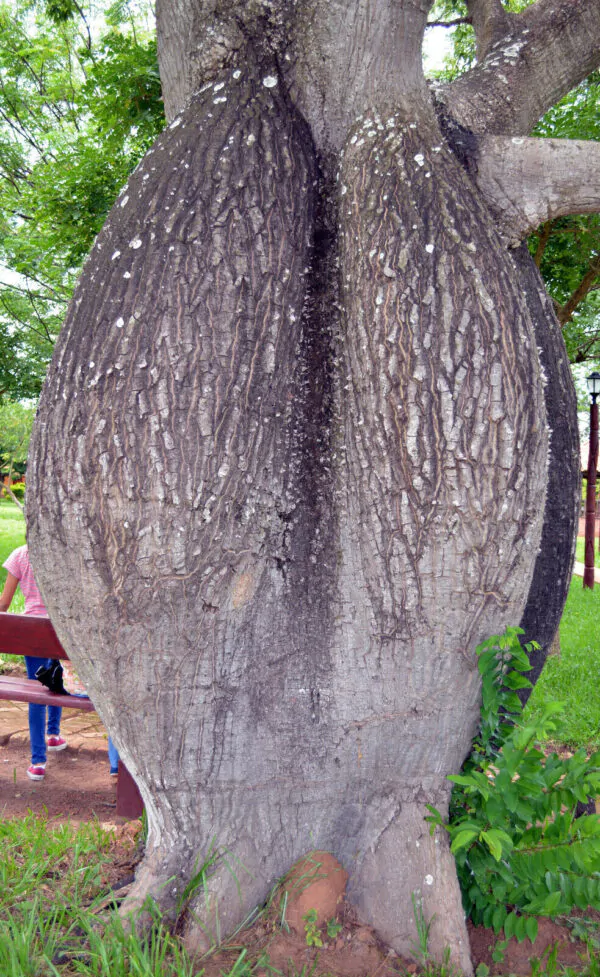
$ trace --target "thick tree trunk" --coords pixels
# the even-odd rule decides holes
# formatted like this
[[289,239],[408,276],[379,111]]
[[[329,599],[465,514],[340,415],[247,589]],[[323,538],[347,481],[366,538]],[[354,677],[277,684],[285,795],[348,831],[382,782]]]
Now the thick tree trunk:
[[[29,540],[35,572],[57,630],[142,791],[149,817],[148,848],[128,910],[150,893],[166,908],[175,903],[200,861],[216,848],[223,856],[193,907],[201,924],[189,939],[231,932],[300,855],[314,848],[331,850],[350,872],[350,894],[364,918],[401,952],[410,954],[416,938],[410,894],[421,892],[435,954],[450,946],[453,960],[468,972],[470,963],[458,884],[445,838],[428,836],[425,803],[447,807],[449,773],[459,770],[477,723],[479,688],[474,652],[478,641],[521,619],[542,531],[548,448],[543,384],[533,324],[517,269],[475,184],[445,142],[414,70],[393,111],[390,92],[345,131],[338,160],[340,116],[305,92],[304,119],[293,104],[277,57],[248,41],[189,102],[138,168],[109,217],[85,268],[50,370],[34,432],[29,483]],[[308,66],[293,62],[293,89],[316,77],[318,58]]]

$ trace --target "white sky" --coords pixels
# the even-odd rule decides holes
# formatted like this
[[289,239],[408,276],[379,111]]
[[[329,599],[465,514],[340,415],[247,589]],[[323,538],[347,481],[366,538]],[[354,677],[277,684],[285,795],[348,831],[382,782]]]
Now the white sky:
[[426,73],[430,70],[440,68],[445,56],[450,53],[452,33],[452,29],[441,27],[436,27],[425,30],[423,47],[424,69]]

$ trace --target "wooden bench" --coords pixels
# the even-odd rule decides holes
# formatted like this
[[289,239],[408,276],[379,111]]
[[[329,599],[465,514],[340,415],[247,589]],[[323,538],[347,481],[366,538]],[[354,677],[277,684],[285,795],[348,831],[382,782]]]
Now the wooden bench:
[[[49,617],[0,613],[0,655],[26,656],[48,659],[68,660],[68,656],[60,644]],[[86,697],[52,693],[38,681],[20,677],[0,675],[0,700],[17,701],[75,709],[87,712],[95,711],[92,701]],[[136,784],[124,763],[120,759],[117,781],[116,814],[126,818],[138,818],[143,810],[143,803]]]

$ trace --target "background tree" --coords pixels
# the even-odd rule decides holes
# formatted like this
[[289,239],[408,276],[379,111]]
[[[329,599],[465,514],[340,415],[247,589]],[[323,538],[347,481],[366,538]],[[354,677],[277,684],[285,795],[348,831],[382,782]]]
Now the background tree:
[[314,847],[333,850],[350,872],[350,894],[363,917],[405,954],[415,939],[410,893],[421,891],[435,953],[449,945],[455,961],[469,970],[467,938],[453,861],[443,837],[430,838],[423,820],[425,802],[446,808],[449,772],[459,769],[477,723],[479,688],[473,650],[478,640],[543,607],[546,626],[555,632],[570,572],[579,494],[575,402],[561,330],[534,263],[520,240],[549,218],[583,210],[582,195],[600,200],[597,144],[527,137],[546,110],[599,66],[600,10],[596,0],[542,0],[518,15],[491,0],[468,4],[479,48],[476,66],[433,93],[422,76],[421,47],[429,5],[400,0],[209,2],[163,0],[158,9],[158,46],[168,127],[136,170],[106,221],[85,267],[54,355],[32,439],[28,536],[34,568],[54,623],[143,793],[150,825],[146,854],[125,912],[152,895],[168,909],[207,854],[220,854],[206,888],[193,900],[188,939],[197,944],[235,927],[299,855]]
[[0,396],[25,397],[38,396],[57,335],[82,264],[115,199],[128,176],[164,124],[153,25],[145,26],[144,13],[122,2],[106,8],[105,20],[96,12],[93,21],[79,5],[28,3],[0,4],[0,264],[0,363]]
[[[8,480],[5,492],[11,495],[11,483],[17,473],[21,476],[25,467],[35,411],[34,406],[16,402],[6,401],[0,404],[0,481]],[[20,501],[13,495],[13,499],[18,506],[22,508]]]

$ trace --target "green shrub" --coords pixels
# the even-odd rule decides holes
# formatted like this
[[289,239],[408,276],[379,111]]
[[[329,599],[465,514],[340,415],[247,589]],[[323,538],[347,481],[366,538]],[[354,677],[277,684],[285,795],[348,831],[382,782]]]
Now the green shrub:
[[550,703],[529,725],[522,722],[522,708],[515,690],[532,685],[523,675],[530,667],[527,653],[535,644],[520,646],[520,628],[507,628],[505,635],[492,637],[478,647],[478,665],[482,680],[482,700],[480,729],[461,774],[449,778],[454,783],[448,823],[444,823],[439,812],[429,805],[429,821],[448,830],[462,892],[464,908],[473,921],[520,940],[537,937],[537,916],[553,917],[590,906],[600,910],[600,819],[594,815],[575,818],[576,805],[600,793],[600,752],[588,757],[583,749],[566,758],[553,753],[545,757],[536,744],[554,731],[554,716],[562,710],[562,704]]
[[24,482],[16,482],[11,485],[11,490],[15,497],[20,501],[24,500],[26,486]]

